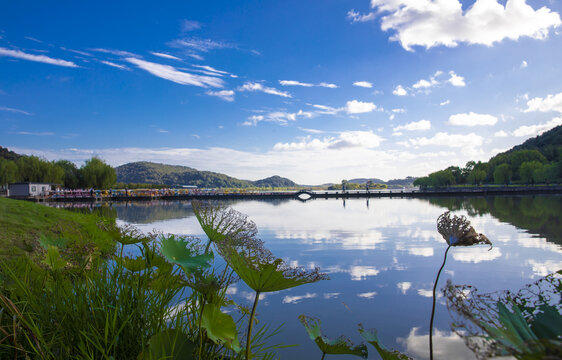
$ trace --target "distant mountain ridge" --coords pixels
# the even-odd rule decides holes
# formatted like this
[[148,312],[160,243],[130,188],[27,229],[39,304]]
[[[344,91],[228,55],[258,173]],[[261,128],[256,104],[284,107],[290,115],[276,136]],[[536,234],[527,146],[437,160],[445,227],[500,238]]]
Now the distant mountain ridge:
[[129,183],[175,185],[190,185],[202,188],[236,188],[259,187],[293,187],[298,185],[289,179],[278,176],[273,176],[256,181],[242,180],[224,174],[208,171],[200,171],[191,167],[176,165],[171,165],[149,162],[134,162],[122,165],[115,168],[118,182]]
[[395,186],[409,186],[409,187],[413,186],[413,182],[418,178],[409,176],[403,179],[394,179],[387,181],[381,179],[375,178],[359,178],[348,180],[349,183],[354,183],[358,184],[365,185],[369,180],[376,184],[384,184],[390,187]]

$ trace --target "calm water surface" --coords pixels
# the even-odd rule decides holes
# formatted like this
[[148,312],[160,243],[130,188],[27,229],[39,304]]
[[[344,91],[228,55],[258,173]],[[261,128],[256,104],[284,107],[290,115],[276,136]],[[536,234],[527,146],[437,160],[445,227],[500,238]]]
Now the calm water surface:
[[[299,359],[320,358],[321,353],[309,338],[297,318],[301,313],[321,318],[323,332],[330,337],[345,334],[355,342],[362,341],[357,332],[357,323],[363,323],[366,328],[377,328],[382,342],[415,358],[428,358],[428,336],[432,285],[447,245],[436,230],[436,218],[447,210],[467,216],[477,231],[485,234],[495,245],[491,251],[488,246],[452,248],[438,287],[443,287],[448,278],[456,284],[471,284],[483,292],[514,290],[562,268],[562,196],[511,197],[410,199],[389,199],[315,200],[304,202],[294,200],[229,202],[231,207],[249,216],[257,224],[260,236],[271,251],[291,264],[307,267],[319,267],[330,275],[331,280],[264,295],[258,307],[258,320],[277,326],[283,324],[283,331],[273,341],[301,346],[278,351],[282,359]],[[157,230],[169,233],[195,235],[206,239],[194,215],[189,202],[158,201],[147,203],[113,203],[119,223],[132,224],[147,232]],[[436,313],[434,341],[437,359],[474,359],[472,353],[450,329],[451,320],[443,298],[439,298]],[[241,282],[229,289],[230,296],[237,302],[250,306],[253,300],[253,292]],[[379,358],[369,344],[370,360]]]

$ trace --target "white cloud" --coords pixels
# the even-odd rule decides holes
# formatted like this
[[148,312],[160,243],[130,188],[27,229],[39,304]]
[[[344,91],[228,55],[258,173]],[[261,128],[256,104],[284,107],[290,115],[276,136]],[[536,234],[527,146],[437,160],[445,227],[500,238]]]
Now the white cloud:
[[337,88],[338,86],[334,84],[328,83],[323,82],[318,84],[306,83],[301,82],[293,80],[279,80],[279,83],[283,86],[291,86],[312,87],[320,87],[333,88]]
[[316,293],[306,293],[305,295],[295,296],[286,296],[284,297],[282,302],[285,304],[296,304],[305,299],[310,299],[318,297]]
[[363,102],[355,100],[351,100],[353,101],[348,101],[346,104],[346,112],[349,114],[355,114],[371,112],[377,108],[377,107],[374,103],[370,102]]
[[450,104],[450,100],[448,99],[444,101],[439,104],[440,106],[444,106]]
[[235,92],[232,90],[220,90],[222,91],[217,91],[215,92],[211,91],[207,91],[206,94],[211,96],[215,96],[220,98],[226,101],[230,102],[234,101],[234,96]]
[[29,115],[27,116],[34,115],[30,113],[25,111],[13,108],[2,106],[0,106],[0,111],[2,111],[14,113],[18,114]]
[[280,111],[272,112],[268,113],[264,115],[254,115],[249,117],[242,125],[247,126],[256,126],[258,122],[265,121],[270,122],[274,122],[283,125],[285,125],[290,122],[295,121],[300,117],[305,118],[309,118],[314,117],[312,113],[300,110],[294,113]]
[[357,81],[359,82],[354,82],[353,85],[358,87],[371,88],[373,87],[373,84],[371,82],[365,81]]
[[183,85],[191,85],[203,87],[223,87],[223,80],[216,77],[196,75],[180,71],[173,67],[168,65],[164,65],[147,61],[132,57],[127,57],[125,60],[154,75],[161,78]]
[[296,151],[310,149],[316,150],[339,149],[358,147],[370,149],[378,147],[384,139],[370,131],[345,131],[336,136],[325,137],[324,139],[313,138],[309,136],[303,139],[299,142],[285,143],[278,143],[274,145],[274,150],[281,151]]
[[527,101],[528,108],[523,111],[525,112],[535,112],[533,111],[548,112],[553,111],[562,113],[562,92],[554,95],[550,94],[545,98],[537,97]]
[[263,84],[255,82],[246,82],[243,86],[239,87],[240,92],[241,91],[258,91],[273,95],[281,96],[282,97],[291,98],[292,96],[290,93],[278,90],[274,88],[264,86]]
[[218,76],[227,75],[233,75],[225,71],[219,70],[207,65],[200,65],[194,64],[191,66],[202,69],[208,72],[210,72]]
[[[454,47],[463,42],[470,44],[479,44],[490,46],[505,39],[517,40],[521,37],[529,37],[537,39],[543,39],[547,37],[550,29],[560,26],[561,22],[559,14],[545,7],[535,10],[523,0],[507,0],[505,6],[494,0],[476,0],[467,10],[463,11],[461,2],[457,0],[412,1],[408,0],[371,0],[371,7],[380,13],[386,13],[381,20],[381,27],[383,31],[394,30],[391,40],[399,42],[405,50],[412,50],[412,46],[423,46],[427,48],[442,45],[449,47]],[[362,15],[356,14],[352,19],[360,19]]]
[[236,46],[232,44],[216,41],[211,39],[191,38],[183,38],[174,40],[168,43],[169,46],[178,48],[182,48],[186,47],[192,49],[202,52],[208,52],[212,50],[218,49],[235,48]]
[[497,117],[487,114],[479,114],[472,112],[468,113],[462,113],[451,115],[448,122],[449,124],[459,126],[492,126],[496,124],[498,120]]
[[401,108],[396,108],[391,110],[393,111],[391,112],[396,113],[405,113],[406,111],[405,109]]
[[403,85],[399,85],[394,89],[393,94],[399,96],[403,96],[407,95],[407,91],[401,86]]
[[403,295],[405,295],[407,291],[411,288],[412,284],[411,282],[401,282],[397,283],[397,285],[398,289],[399,288]]
[[181,31],[183,32],[187,32],[199,29],[201,28],[201,23],[200,23],[197,21],[183,19],[181,23]]
[[457,75],[454,71],[450,71],[449,73],[450,77],[447,81],[448,82],[452,85],[456,87],[463,87],[466,85],[464,79],[464,77]]
[[433,297],[433,293],[432,290],[420,289],[417,290],[419,296],[421,296],[431,298]]
[[108,61],[99,61],[102,63],[109,66],[123,70],[130,70],[127,66],[118,64]]
[[422,79],[420,80],[414,84],[413,85],[412,87],[416,89],[423,88],[428,88],[434,85],[433,83],[424,79]]
[[505,131],[501,130],[499,131],[498,131],[494,133],[494,137],[507,137],[508,135]]
[[175,56],[169,54],[157,52],[150,52],[152,55],[157,56],[163,58],[176,60],[180,61],[183,60]]
[[20,131],[18,132],[13,132],[10,134],[22,135],[41,136],[52,136],[56,134],[53,132],[32,132],[24,131]]
[[[466,346],[462,338],[452,332],[441,331],[436,328],[433,335],[434,347],[434,355],[436,359],[474,360],[476,355]],[[405,352],[417,359],[429,359],[428,334],[424,335],[418,335],[419,328],[415,327],[410,330],[408,337],[404,338],[397,338],[397,342],[407,347]]]
[[373,11],[367,14],[361,14],[352,9],[347,14],[347,18],[351,20],[353,22],[351,23],[360,22],[365,22],[370,21],[375,19],[376,15]]
[[499,248],[495,247],[490,250],[485,246],[477,246],[475,247],[457,247],[453,253],[453,258],[458,261],[462,262],[471,263],[479,263],[485,261],[491,261],[500,257],[501,257],[501,252]]
[[410,139],[407,142],[408,145],[419,146],[427,146],[431,145],[440,146],[445,146],[453,148],[472,148],[482,146],[484,138],[474,133],[464,134],[451,134],[444,132],[440,132],[429,138],[425,137]]
[[89,49],[89,50],[104,53],[106,53],[118,56],[125,57],[139,57],[139,56],[133,53],[127,51],[111,49],[97,48]]
[[557,126],[562,125],[562,117],[558,117],[553,119],[546,123],[534,125],[526,126],[522,126],[513,131],[513,135],[518,137],[529,136],[536,136],[541,134]]
[[427,130],[431,128],[431,124],[430,121],[426,120],[419,120],[421,121],[406,123],[408,124],[398,126],[393,129],[394,132],[398,132],[402,130],[414,131],[417,130]]
[[361,293],[357,294],[358,297],[370,299],[375,298],[373,297],[377,295],[377,292],[373,291],[374,292],[369,292]]
[[528,65],[527,61],[523,60],[520,65],[521,70],[522,69],[528,67]]
[[38,55],[26,53],[18,50],[12,50],[0,47],[0,56],[4,56],[16,58],[31,61],[45,63],[54,65],[67,67],[71,67],[75,68],[79,66],[72,62],[64,60],[52,58],[44,55]]

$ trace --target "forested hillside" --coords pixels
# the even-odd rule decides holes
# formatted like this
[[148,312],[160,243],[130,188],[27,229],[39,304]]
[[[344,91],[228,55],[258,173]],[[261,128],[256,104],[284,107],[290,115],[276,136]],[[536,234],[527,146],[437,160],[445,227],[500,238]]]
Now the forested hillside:
[[562,181],[562,126],[559,126],[534,138],[529,139],[520,145],[518,145],[507,151],[496,155],[487,162],[480,162],[470,161],[462,168],[455,166],[451,166],[446,169],[432,173],[415,181],[414,185],[422,187],[437,187],[467,184],[473,185],[490,184],[506,184],[515,183],[519,184],[556,183]]
[[207,171],[200,171],[190,167],[182,166],[161,164],[149,162],[135,162],[122,165],[116,168],[118,182],[127,183],[156,184],[163,184],[171,186],[186,185],[196,186],[202,188],[237,188],[260,187],[289,187],[298,186],[293,181],[279,176],[273,176],[265,179],[254,181],[242,180],[231,177],[224,174]]

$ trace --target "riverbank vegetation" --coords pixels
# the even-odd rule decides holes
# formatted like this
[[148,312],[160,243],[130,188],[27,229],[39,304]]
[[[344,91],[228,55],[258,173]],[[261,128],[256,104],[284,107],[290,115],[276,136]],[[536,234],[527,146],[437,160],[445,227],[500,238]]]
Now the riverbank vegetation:
[[559,126],[537,137],[530,139],[519,145],[505,152],[496,155],[487,162],[468,161],[464,167],[452,166],[417,179],[413,184],[422,187],[443,187],[456,185],[509,184],[526,184],[531,185],[560,183],[562,179],[562,126]]

